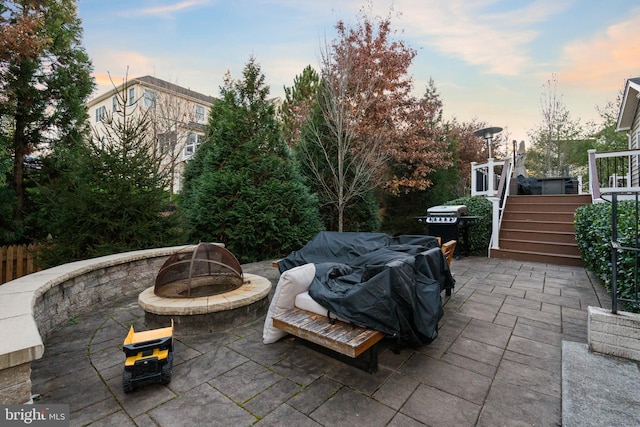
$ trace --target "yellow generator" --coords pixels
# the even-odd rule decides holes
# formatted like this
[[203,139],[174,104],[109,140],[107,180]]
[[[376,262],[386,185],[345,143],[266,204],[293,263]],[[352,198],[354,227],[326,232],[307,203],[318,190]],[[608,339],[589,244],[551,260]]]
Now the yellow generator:
[[171,382],[173,355],[173,319],[170,327],[140,332],[135,332],[132,325],[123,344],[123,350],[126,356],[123,378],[123,389],[125,393],[132,392],[136,385],[155,382],[166,384]]

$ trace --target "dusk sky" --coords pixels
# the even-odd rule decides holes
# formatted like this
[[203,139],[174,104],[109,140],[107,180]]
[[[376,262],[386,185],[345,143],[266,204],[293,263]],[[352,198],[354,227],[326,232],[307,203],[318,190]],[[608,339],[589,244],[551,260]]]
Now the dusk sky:
[[112,87],[107,74],[119,85],[128,69],[129,78],[151,75],[208,95],[218,96],[225,72],[230,71],[233,79],[241,78],[241,71],[251,55],[255,57],[274,96],[284,96],[283,86],[289,86],[308,64],[319,70],[319,53],[324,43],[335,38],[335,25],[338,19],[355,26],[359,10],[368,4],[373,5],[373,14],[386,17],[390,12],[392,27],[417,54],[409,71],[414,81],[416,96],[422,96],[429,78],[433,79],[444,103],[445,118],[469,121],[476,118],[492,126],[502,127],[510,139],[530,141],[526,132],[542,122],[540,110],[544,84],[556,73],[558,82],[557,89],[572,117],[584,122],[600,119],[596,108],[616,99],[627,78],[640,76],[640,6],[636,0],[591,1],[586,0],[374,0],[368,3],[364,0],[109,0],[80,0],[78,4],[84,30],[83,44],[93,62],[98,94]]

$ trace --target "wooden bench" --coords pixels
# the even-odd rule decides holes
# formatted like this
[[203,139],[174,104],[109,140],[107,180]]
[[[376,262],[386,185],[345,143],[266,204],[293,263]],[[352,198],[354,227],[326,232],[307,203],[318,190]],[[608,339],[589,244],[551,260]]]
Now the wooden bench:
[[[456,245],[457,241],[455,240],[451,240],[441,245],[441,249],[445,257],[447,263],[450,268],[451,262],[453,258]],[[451,287],[445,290],[445,299],[451,297],[452,291]]]
[[[386,336],[381,332],[336,320],[330,320],[326,317],[297,308],[293,308],[279,315],[273,317],[273,326],[295,336],[324,348],[353,359],[352,364],[371,373],[377,372],[378,364],[378,343]],[[363,365],[354,360],[363,354],[368,351],[368,361]]]
[[454,253],[457,241],[455,240],[451,240],[447,242],[443,244],[442,243],[441,249],[446,259],[448,265],[450,266]]

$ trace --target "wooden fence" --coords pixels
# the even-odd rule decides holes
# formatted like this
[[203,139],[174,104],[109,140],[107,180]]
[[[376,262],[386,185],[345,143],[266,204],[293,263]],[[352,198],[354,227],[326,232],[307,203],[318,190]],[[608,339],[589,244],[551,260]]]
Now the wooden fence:
[[36,245],[22,245],[6,246],[0,247],[0,284],[16,279],[39,270],[35,263],[35,255]]

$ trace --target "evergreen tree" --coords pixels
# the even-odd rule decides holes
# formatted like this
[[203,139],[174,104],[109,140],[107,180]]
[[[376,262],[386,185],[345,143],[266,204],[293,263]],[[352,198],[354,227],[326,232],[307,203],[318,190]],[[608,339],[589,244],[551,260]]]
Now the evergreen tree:
[[45,144],[69,146],[79,142],[84,129],[87,115],[84,103],[93,90],[94,83],[91,77],[91,63],[81,43],[82,30],[75,0],[44,0],[40,1],[17,0],[1,2],[0,7],[0,98],[0,132],[8,144],[13,160],[13,169],[10,185],[15,198],[13,213],[16,228],[20,228],[24,216],[25,194],[25,157]]
[[301,129],[305,121],[309,119],[314,106],[318,100],[318,94],[320,78],[317,72],[309,65],[303,70],[302,74],[294,78],[294,85],[291,87],[285,87],[285,99],[280,109],[280,116],[282,123],[284,137],[289,147],[294,147],[299,140]]
[[[8,185],[8,179],[12,166],[12,161],[9,148],[9,142],[6,133],[0,130],[0,245],[16,241],[12,218],[13,216],[13,207],[15,203],[14,193]],[[6,125],[0,122],[0,128]]]
[[43,267],[115,253],[185,243],[181,236],[181,224],[177,212],[168,212],[167,193],[168,175],[160,165],[161,158],[154,156],[149,117],[144,113],[136,114],[137,105],[128,106],[126,100],[127,84],[118,95],[119,107],[115,116],[108,115],[104,120],[104,133],[94,137],[85,143],[59,148],[47,161],[53,163],[44,170],[55,171],[42,178],[50,180],[40,187],[40,209],[39,220],[50,233],[50,240],[46,240],[47,250],[40,253]]
[[221,242],[244,263],[283,255],[302,246],[321,228],[316,200],[304,185],[282,137],[274,106],[266,100],[270,90],[253,56],[244,67],[242,80],[235,82],[227,75],[218,100],[213,105],[209,121],[209,132],[207,140],[198,150],[185,169],[183,190],[180,198],[193,240]]

